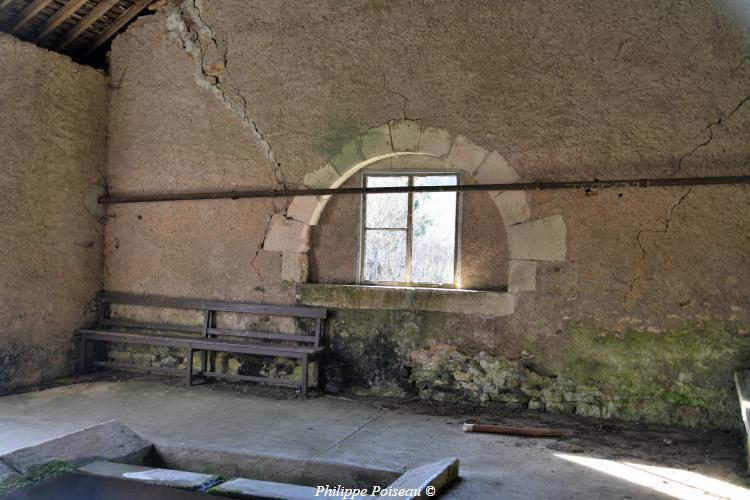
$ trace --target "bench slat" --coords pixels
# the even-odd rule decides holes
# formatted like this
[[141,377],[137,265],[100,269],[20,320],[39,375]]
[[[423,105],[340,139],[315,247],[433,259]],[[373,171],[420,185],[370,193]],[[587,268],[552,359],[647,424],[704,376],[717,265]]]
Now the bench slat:
[[93,361],[92,364],[96,366],[119,369],[129,369],[141,371],[145,371],[165,373],[176,374],[184,374],[185,369],[162,367],[158,367],[139,365],[128,363],[123,363],[100,361]]
[[314,336],[293,334],[284,334],[265,332],[258,332],[243,330],[222,329],[216,328],[210,328],[206,331],[211,335],[230,336],[249,338],[283,340],[293,341],[297,342],[314,343],[316,340]]
[[216,339],[207,339],[200,337],[174,336],[158,336],[128,332],[122,332],[110,330],[101,330],[81,329],[80,333],[90,340],[99,340],[112,342],[141,343],[152,345],[163,345],[179,347],[191,347],[196,350],[204,350],[265,355],[296,358],[305,355],[312,355],[321,352],[322,348],[295,346],[285,346],[274,344],[257,344],[245,342],[233,342]]
[[260,377],[228,373],[209,371],[201,373],[203,376],[208,377],[220,378],[224,379],[237,380],[257,382],[269,384],[272,384],[301,387],[301,382],[296,380],[282,379],[266,377]]
[[157,307],[210,310],[256,314],[313,318],[325,318],[328,311],[324,308],[241,303],[237,302],[214,301],[192,298],[178,298],[149,295],[141,295],[113,292],[99,292],[96,299],[102,302]]
[[102,325],[123,327],[160,330],[177,331],[195,333],[202,333],[203,329],[202,326],[183,325],[164,323],[146,322],[142,322],[113,318],[105,318],[101,320]]
[[127,332],[122,332],[111,330],[102,330],[82,329],[78,332],[88,340],[100,340],[114,342],[137,343],[142,343],[150,345],[161,345],[177,347],[187,347],[191,338],[182,336],[160,336]]

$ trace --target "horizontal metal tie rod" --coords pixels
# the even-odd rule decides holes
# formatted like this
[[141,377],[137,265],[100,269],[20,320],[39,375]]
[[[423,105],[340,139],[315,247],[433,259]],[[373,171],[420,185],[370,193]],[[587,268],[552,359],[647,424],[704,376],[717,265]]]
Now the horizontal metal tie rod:
[[736,176],[671,178],[578,181],[536,182],[488,184],[467,184],[444,186],[405,186],[383,187],[355,187],[312,189],[298,189],[188,193],[101,196],[97,200],[102,204],[113,204],[225,199],[294,197],[299,196],[318,196],[426,192],[444,192],[534,190],[569,189],[595,189],[625,187],[660,187],[741,184],[750,184],[750,175]]

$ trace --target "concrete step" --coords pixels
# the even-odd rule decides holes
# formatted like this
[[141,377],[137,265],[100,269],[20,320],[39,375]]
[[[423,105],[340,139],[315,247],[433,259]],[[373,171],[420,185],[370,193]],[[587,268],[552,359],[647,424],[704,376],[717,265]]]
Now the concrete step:
[[[459,468],[459,458],[451,457],[432,462],[409,470],[387,487],[391,491],[397,491],[399,498],[425,498],[433,496],[439,492],[443,491],[451,482],[458,478]],[[417,491],[422,492],[419,494],[413,494]],[[401,490],[406,493],[401,495]]]
[[316,488],[283,483],[254,480],[240,478],[236,478],[212,487],[208,493],[243,499],[271,499],[306,500],[316,498]]
[[24,474],[28,474],[33,467],[55,460],[66,462],[74,466],[82,465],[94,460],[113,461],[131,463],[142,463],[143,459],[152,451],[152,444],[118,421],[111,421],[89,427],[37,445],[17,450],[2,456],[1,461]]
[[745,436],[744,434],[745,456],[747,467],[750,472],[750,370],[735,372],[735,383],[739,400],[740,410],[744,426]]
[[114,478],[138,481],[156,485],[193,490],[206,490],[221,480],[218,475],[214,475],[191,472],[132,465],[102,461],[97,461],[79,468],[79,471],[89,474]]

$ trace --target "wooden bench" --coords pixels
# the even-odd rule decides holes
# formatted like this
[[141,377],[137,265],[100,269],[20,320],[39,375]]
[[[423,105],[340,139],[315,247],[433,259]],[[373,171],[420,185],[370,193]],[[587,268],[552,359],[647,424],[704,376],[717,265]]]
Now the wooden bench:
[[[95,328],[80,329],[80,373],[86,373],[91,365],[118,369],[138,369],[153,372],[174,373],[184,375],[187,386],[191,386],[196,378],[222,378],[300,387],[302,398],[306,397],[308,386],[318,387],[320,346],[322,327],[328,311],[324,308],[287,306],[243,303],[102,292],[95,297],[99,305],[99,312]],[[288,358],[298,360],[302,367],[301,380],[295,380],[224,373],[208,368],[208,352],[223,352]],[[111,342],[141,344],[186,348],[186,369],[134,365],[102,360],[101,342]],[[216,327],[216,312],[226,312],[313,319],[314,327],[311,335],[263,332],[220,328]],[[184,325],[137,321],[111,317],[111,304],[198,310],[203,311],[202,324]],[[196,375],[193,370],[193,352],[200,352],[201,371]],[[87,345],[90,341],[97,346],[93,361],[88,361]],[[313,370],[312,385],[308,381],[308,371],[311,362]],[[169,333],[148,332],[148,330],[156,330]],[[147,330],[138,333],[132,329]]]

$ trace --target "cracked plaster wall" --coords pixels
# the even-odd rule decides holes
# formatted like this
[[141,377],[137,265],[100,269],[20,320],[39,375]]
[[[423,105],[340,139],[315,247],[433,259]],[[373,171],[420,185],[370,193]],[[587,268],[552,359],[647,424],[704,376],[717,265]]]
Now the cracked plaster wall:
[[[718,1],[650,2],[646,1],[525,3],[469,2],[262,2],[197,0],[173,5],[137,22],[114,40],[111,58],[112,92],[108,173],[112,193],[299,187],[359,133],[404,116],[467,137],[487,151],[498,150],[524,180],[543,180],[745,174],[750,160],[750,62],[747,24]],[[634,329],[661,338],[690,323],[697,335],[712,334],[701,323],[721,320],[742,346],[737,359],[750,359],[748,336],[750,265],[750,194],[745,186],[672,189],[528,192],[533,219],[563,215],[567,229],[567,260],[536,265],[536,292],[521,293],[513,316],[492,321],[457,323],[455,343],[470,355],[481,350],[532,365],[573,341],[570,332],[584,324],[610,340]],[[262,247],[271,219],[285,214],[285,200],[239,200],[112,206],[108,213],[105,285],[115,290],[286,303],[294,299],[290,284],[282,279],[282,254]],[[444,334],[419,336],[425,348]],[[383,317],[379,330],[395,329],[394,323]],[[712,389],[727,394],[731,380]],[[314,269],[313,277],[342,271]],[[326,214],[312,241],[325,232]],[[408,353],[401,352],[402,365],[408,365]]]
[[103,259],[103,209],[95,199],[104,192],[102,172],[106,162],[107,92],[108,79],[99,71],[73,63],[70,59],[0,33],[0,157],[3,161],[0,176],[0,334],[0,393],[72,373],[74,365],[72,336],[90,319],[94,309],[93,297],[100,288]]

